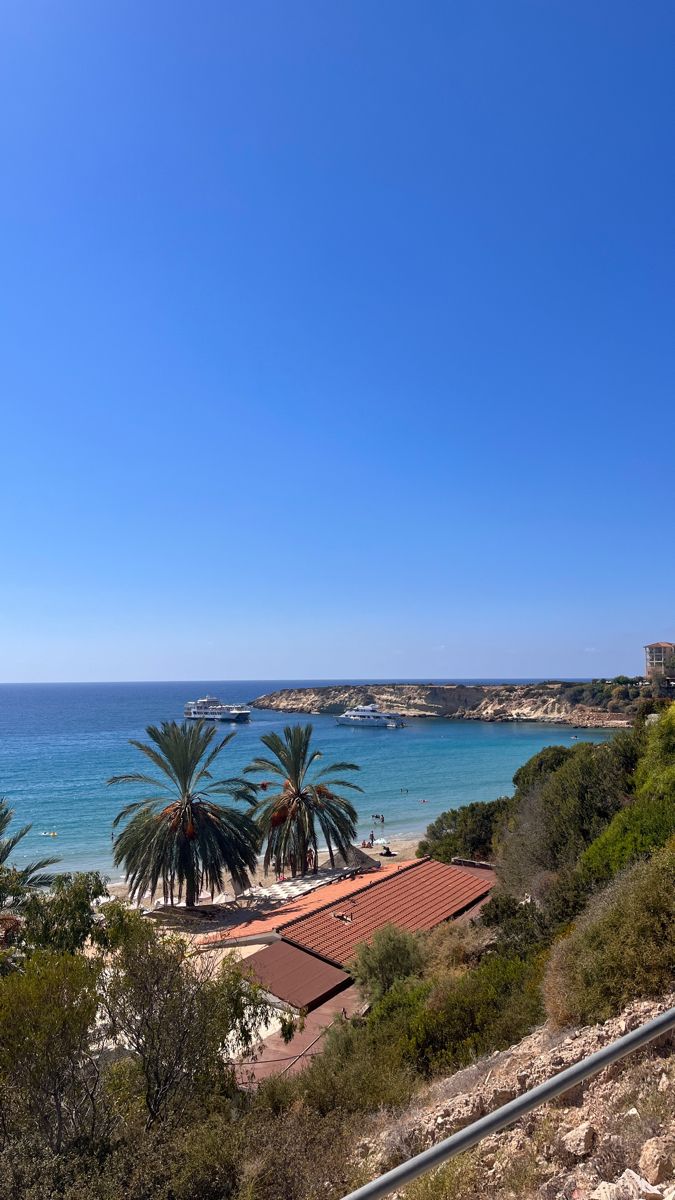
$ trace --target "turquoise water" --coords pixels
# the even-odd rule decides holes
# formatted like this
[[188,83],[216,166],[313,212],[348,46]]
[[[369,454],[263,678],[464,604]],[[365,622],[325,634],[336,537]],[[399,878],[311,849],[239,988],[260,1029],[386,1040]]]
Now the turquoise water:
[[[111,859],[111,821],[120,807],[134,796],[132,789],[106,788],[108,776],[142,768],[141,756],[128,743],[130,738],[143,739],[145,725],[181,716],[185,701],[210,692],[229,702],[240,702],[280,687],[301,686],[296,680],[181,683],[18,685],[0,685],[0,791],[16,810],[16,823],[34,822],[16,854],[17,863],[47,853],[60,855],[62,870],[98,868],[117,878]],[[310,717],[326,761],[347,760],[358,763],[364,795],[353,794],[360,815],[359,838],[370,834],[373,813],[384,813],[386,836],[420,834],[441,811],[476,800],[487,800],[510,792],[513,773],[529,757],[547,744],[573,745],[574,731],[569,727],[535,723],[485,723],[469,721],[411,720],[403,730],[365,730],[340,727],[331,716]],[[250,725],[237,727],[236,737],[222,756],[223,775],[238,774],[257,752],[261,733],[282,729],[292,717],[254,709]],[[576,731],[578,739],[599,740],[607,736],[601,731]],[[41,836],[55,830],[58,838]]]

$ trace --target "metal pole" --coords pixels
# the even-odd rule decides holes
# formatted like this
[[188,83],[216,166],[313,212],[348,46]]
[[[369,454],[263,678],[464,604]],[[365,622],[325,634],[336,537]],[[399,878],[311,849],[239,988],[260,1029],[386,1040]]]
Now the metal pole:
[[460,1153],[470,1148],[487,1136],[503,1129],[540,1105],[555,1098],[585,1079],[665,1033],[675,1028],[675,1008],[671,1008],[654,1019],[518,1097],[430,1148],[349,1194],[343,1200],[376,1200],[409,1183],[422,1174],[439,1166]]

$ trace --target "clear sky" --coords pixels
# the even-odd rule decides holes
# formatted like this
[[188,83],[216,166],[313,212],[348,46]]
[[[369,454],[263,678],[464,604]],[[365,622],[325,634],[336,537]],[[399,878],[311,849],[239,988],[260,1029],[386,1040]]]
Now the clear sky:
[[675,637],[675,71],[675,9],[670,1],[578,0],[301,0],[100,0],[4,0],[0,13],[0,504],[0,679],[25,680],[596,675],[641,670],[643,642]]

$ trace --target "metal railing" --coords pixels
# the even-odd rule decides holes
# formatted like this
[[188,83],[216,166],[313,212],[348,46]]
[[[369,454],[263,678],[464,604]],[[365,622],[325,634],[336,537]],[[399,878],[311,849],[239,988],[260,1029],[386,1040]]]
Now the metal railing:
[[651,1021],[643,1025],[478,1120],[444,1140],[349,1194],[343,1200],[377,1200],[472,1147],[487,1136],[502,1130],[540,1105],[557,1097],[597,1072],[671,1030],[675,1029],[675,1008],[671,1008]]

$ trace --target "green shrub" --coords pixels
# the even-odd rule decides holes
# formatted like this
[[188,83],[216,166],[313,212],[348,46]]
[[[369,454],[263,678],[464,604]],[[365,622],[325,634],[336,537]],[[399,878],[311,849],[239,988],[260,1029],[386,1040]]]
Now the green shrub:
[[548,1014],[559,1024],[588,1022],[608,1018],[633,998],[658,995],[672,986],[675,961],[675,848],[665,848],[654,855],[650,861],[638,863],[617,878],[606,890],[593,900],[567,937],[554,946],[546,975],[544,990]]
[[[282,1116],[273,1119],[258,1105],[243,1122],[240,1139],[241,1147],[242,1184],[236,1194],[238,1200],[312,1200],[319,1196],[328,1200],[340,1200],[358,1181],[354,1179],[353,1148],[359,1137],[359,1118],[337,1110],[318,1116],[316,1111],[299,1101]],[[203,1165],[203,1177],[193,1171],[189,1180],[194,1186],[179,1193],[177,1200],[202,1200],[201,1177],[208,1184],[208,1147],[197,1154]],[[206,1191],[205,1200],[227,1200],[229,1192]],[[216,1162],[220,1152],[214,1143]]]
[[503,797],[489,802],[474,802],[456,809],[444,812],[428,826],[425,837],[419,844],[417,852],[418,857],[429,855],[441,862],[450,862],[453,857],[461,857],[478,860],[493,859],[495,838],[508,812],[511,800]]
[[407,1049],[417,1070],[425,1074],[441,1070],[452,1070],[496,1049],[507,1047],[524,1035],[543,1017],[541,986],[544,961],[541,955],[522,958],[518,955],[494,954],[485,959],[478,967],[451,981],[440,984],[429,992],[423,1009],[410,1020]]
[[671,704],[661,715],[657,723],[648,730],[647,737],[647,744],[638,767],[636,778],[639,797],[659,797],[665,800],[675,801],[675,704]]
[[379,1001],[397,980],[421,975],[424,963],[424,959],[421,942],[415,935],[390,923],[386,925],[375,933],[370,943],[362,943],[357,946],[350,969],[358,985],[371,1002]]
[[478,964],[492,940],[491,932],[481,923],[472,921],[468,922],[448,921],[421,935],[425,964],[425,978],[440,977]]
[[580,855],[602,831],[625,800],[629,790],[631,774],[627,769],[625,744],[621,741],[615,750],[612,742],[602,745],[580,744],[570,751],[557,769],[520,798],[503,844],[499,872],[507,889],[519,895],[526,891],[538,895],[550,884],[550,874],[573,867]]
[[635,800],[626,808],[616,814],[608,826],[582,855],[579,864],[579,872],[593,887],[608,882],[621,870],[641,857],[664,845],[675,833],[675,790],[671,797],[645,796]]
[[[323,1117],[337,1108],[347,1113],[368,1111],[400,1105],[410,1098],[415,1086],[414,1072],[403,1054],[406,1019],[376,1021],[371,1017],[362,1021],[349,1021],[335,1025],[328,1032],[322,1053],[316,1056],[309,1067],[296,1078],[294,1095]],[[403,986],[397,983],[389,992],[384,1003]],[[424,988],[420,983],[412,988]]]
[[509,954],[513,953],[523,955],[536,948],[545,945],[549,939],[550,925],[548,918],[541,906],[535,902],[520,902],[501,890],[497,890],[481,910],[481,920],[485,926],[496,928],[496,944],[500,951]]

